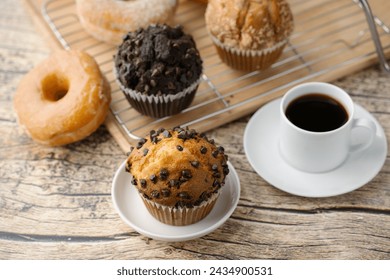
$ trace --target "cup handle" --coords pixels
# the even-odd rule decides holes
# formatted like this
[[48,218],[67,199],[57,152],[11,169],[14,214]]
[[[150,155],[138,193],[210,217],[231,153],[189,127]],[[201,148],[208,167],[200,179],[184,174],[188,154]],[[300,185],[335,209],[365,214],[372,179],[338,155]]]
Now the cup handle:
[[353,120],[352,129],[359,128],[364,128],[368,130],[369,130],[370,136],[368,140],[363,143],[354,145],[351,145],[351,152],[356,153],[356,152],[360,152],[366,149],[371,146],[371,145],[374,140],[376,133],[376,126],[374,122],[365,118],[358,118]]

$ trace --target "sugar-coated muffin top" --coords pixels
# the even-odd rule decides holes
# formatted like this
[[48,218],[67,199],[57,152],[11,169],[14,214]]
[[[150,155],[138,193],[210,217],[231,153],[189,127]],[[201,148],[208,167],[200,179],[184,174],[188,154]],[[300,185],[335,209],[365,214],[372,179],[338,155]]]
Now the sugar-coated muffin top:
[[205,18],[208,32],[226,46],[246,50],[260,50],[272,47],[276,44],[284,41],[289,38],[293,30],[293,16],[289,4],[284,0],[210,0],[206,12]]
[[172,207],[191,207],[199,205],[204,201],[206,201],[224,185],[226,176],[229,172],[226,155],[223,147],[215,145],[214,140],[209,140],[204,134],[200,134],[192,129],[175,128],[170,130],[162,129],[155,131],[151,131],[148,137],[140,140],[136,146],[131,149],[126,166],[126,171],[133,176],[132,183],[145,198],[153,201],[161,205]]
[[182,26],[173,27],[163,24],[158,25],[150,25],[147,29],[141,28],[134,32],[129,32],[124,38],[115,56],[115,69],[120,83],[125,87],[149,95],[175,94],[180,92],[194,83],[200,78],[202,71],[202,61],[194,40],[191,35],[184,33]]

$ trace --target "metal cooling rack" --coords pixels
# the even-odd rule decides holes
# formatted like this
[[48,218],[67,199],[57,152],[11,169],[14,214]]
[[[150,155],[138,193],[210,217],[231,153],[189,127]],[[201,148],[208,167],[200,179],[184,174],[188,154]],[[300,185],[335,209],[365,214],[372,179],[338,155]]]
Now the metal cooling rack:
[[[203,18],[204,6],[188,1],[180,1],[175,20],[184,26],[185,30],[193,35],[204,62],[203,80],[191,106],[176,116],[157,119],[142,116],[130,106],[116,84],[112,72],[112,57],[117,48],[95,40],[84,31],[79,22],[76,12],[74,0],[48,0],[42,7],[42,14],[57,39],[65,49],[76,48],[89,52],[97,61],[112,86],[112,98],[111,111],[119,126],[130,141],[140,138],[152,129],[160,127],[186,126],[199,127],[203,130],[210,129],[234,119],[251,113],[267,101],[280,95],[283,91],[296,84],[314,79],[327,80],[339,76],[342,69],[371,57],[376,53],[383,68],[390,73],[390,68],[383,51],[390,49],[390,43],[382,47],[380,36],[390,35],[390,29],[378,16],[374,16],[366,0],[322,0],[316,1],[294,0],[289,1],[293,10],[296,25],[294,33],[280,60],[267,71],[240,72],[227,67],[219,59],[206,32]],[[367,52],[367,45],[371,46]],[[329,73],[338,73],[330,76]],[[361,47],[365,51],[359,51]]]

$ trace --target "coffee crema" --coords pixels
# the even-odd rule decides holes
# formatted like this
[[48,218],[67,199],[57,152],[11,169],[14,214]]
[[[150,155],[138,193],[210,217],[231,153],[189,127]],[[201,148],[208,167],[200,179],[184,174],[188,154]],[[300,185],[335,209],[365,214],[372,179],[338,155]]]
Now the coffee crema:
[[347,111],[341,103],[331,97],[320,93],[309,93],[295,99],[289,103],[285,112],[286,117],[296,126],[302,129],[314,132],[324,132],[333,130],[339,128],[347,122],[349,117]]

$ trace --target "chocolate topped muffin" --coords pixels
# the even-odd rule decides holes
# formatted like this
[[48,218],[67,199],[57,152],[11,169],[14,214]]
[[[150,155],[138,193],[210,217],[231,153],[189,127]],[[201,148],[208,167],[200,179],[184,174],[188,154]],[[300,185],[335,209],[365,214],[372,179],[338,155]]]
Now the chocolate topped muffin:
[[126,96],[133,107],[142,113],[148,115],[155,117],[161,117],[177,113],[189,106],[195,94],[202,72],[202,61],[192,36],[184,33],[181,26],[173,27],[166,25],[152,25],[145,29],[141,28],[134,32],[130,32],[124,37],[123,42],[119,47],[115,59],[115,69],[117,80]]
[[226,176],[229,172],[226,156],[223,147],[215,145],[213,141],[191,129],[176,128],[172,130],[161,129],[157,131],[151,131],[149,136],[140,140],[130,153],[125,170],[132,175],[132,183],[138,190],[145,204],[153,216],[165,223],[179,225],[194,223],[207,215],[211,210],[218,196],[220,188],[224,185]]

